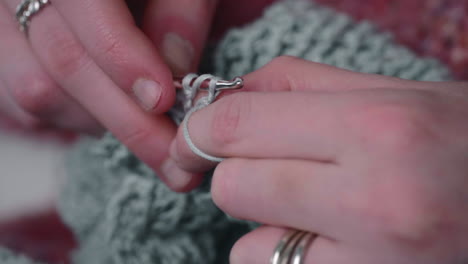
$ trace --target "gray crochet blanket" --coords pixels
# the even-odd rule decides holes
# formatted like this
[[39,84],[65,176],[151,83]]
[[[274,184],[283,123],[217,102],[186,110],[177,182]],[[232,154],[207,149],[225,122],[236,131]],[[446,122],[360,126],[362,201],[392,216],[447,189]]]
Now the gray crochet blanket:
[[0,263],[3,264],[39,264],[41,263],[34,262],[26,257],[21,255],[18,255],[14,253],[9,250],[2,248],[0,248]]
[[[158,177],[111,135],[106,135],[102,140],[83,139],[68,158],[68,179],[64,187],[59,208],[62,217],[76,235],[80,246],[73,255],[73,264],[171,264],[228,263],[229,250],[237,239],[257,226],[253,223],[232,219],[217,208],[212,201],[210,193],[210,174],[200,188],[186,194],[173,193],[160,181]],[[219,44],[211,64],[211,72],[228,79],[254,71],[279,55],[290,55],[355,71],[387,75],[416,80],[439,81],[451,79],[448,70],[435,60],[419,58],[409,50],[394,43],[390,34],[378,32],[369,22],[356,23],[348,16],[310,2],[300,1],[283,1],[270,6],[259,20],[242,28],[231,30]],[[170,111],[175,121],[179,123],[184,114],[179,104]],[[11,261],[6,263],[25,263]]]

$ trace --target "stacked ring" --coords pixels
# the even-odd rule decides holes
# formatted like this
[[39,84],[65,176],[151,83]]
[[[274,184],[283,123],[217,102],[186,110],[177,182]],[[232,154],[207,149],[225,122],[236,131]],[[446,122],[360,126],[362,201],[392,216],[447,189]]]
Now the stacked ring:
[[294,230],[289,230],[281,239],[278,243],[270,260],[270,264],[303,264],[307,249],[310,245],[313,240],[318,236],[309,232]]
[[27,34],[28,32],[28,28],[31,17],[35,15],[37,13],[45,6],[51,2],[48,0],[23,0],[18,6],[16,10],[16,17],[20,25],[20,30],[25,33]]

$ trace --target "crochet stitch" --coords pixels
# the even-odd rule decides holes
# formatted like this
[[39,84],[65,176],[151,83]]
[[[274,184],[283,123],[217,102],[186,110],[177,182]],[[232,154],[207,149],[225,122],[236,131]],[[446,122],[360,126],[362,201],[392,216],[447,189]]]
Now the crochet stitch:
[[215,69],[216,75],[230,78],[243,75],[259,68],[278,56],[283,55],[295,56],[318,63],[322,63],[358,72],[379,74],[414,80],[427,81],[438,81],[450,79],[449,71],[435,59],[419,58],[405,47],[395,44],[392,37],[389,33],[381,33],[369,22],[354,23],[350,17],[309,1],[295,1],[291,0],[273,5],[265,12],[263,18],[244,28],[231,30],[222,42],[215,57]]
[[[84,139],[70,155],[67,166],[69,173],[60,202],[60,212],[64,220],[74,232],[81,246],[72,257],[75,264],[132,264],[153,263],[158,264],[227,263],[230,248],[239,237],[256,227],[257,224],[230,218],[215,206],[210,195],[210,174],[200,188],[189,193],[181,194],[172,192],[158,179],[157,175],[136,158],[130,151],[109,134],[100,140]],[[317,4],[303,1],[281,1],[269,7],[262,18],[243,28],[231,30],[219,45],[214,56],[213,70],[216,75],[231,78],[254,71],[279,55],[290,55],[355,71],[380,74],[415,80],[441,81],[451,79],[448,70],[434,59],[420,59],[407,49],[394,43],[390,34],[378,32],[369,22],[356,23],[349,17]],[[179,93],[177,105],[169,113],[179,125],[185,114],[183,110],[184,100],[183,95]]]

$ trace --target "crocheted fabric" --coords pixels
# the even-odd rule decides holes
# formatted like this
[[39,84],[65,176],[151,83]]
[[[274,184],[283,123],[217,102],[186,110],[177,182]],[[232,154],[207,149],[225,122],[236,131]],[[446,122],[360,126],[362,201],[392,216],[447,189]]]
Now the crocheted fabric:
[[378,32],[372,24],[365,21],[356,24],[349,16],[310,2],[292,0],[271,6],[265,13],[263,18],[242,29],[232,30],[224,39],[215,58],[215,71],[217,75],[229,78],[245,74],[258,68],[269,62],[272,58],[282,55],[296,56],[312,61],[331,65],[349,70],[393,76],[406,79],[433,81],[445,80],[449,78],[448,70],[437,61],[433,59],[421,59],[406,48],[395,44],[390,34]]
[[409,46],[420,54],[437,57],[447,63],[458,77],[463,80],[468,80],[468,1],[464,0],[419,0],[415,1],[401,0],[362,0],[358,1],[342,0],[316,0],[316,1],[337,9],[353,16],[354,18],[371,20],[382,28],[389,30],[394,33],[399,42]]
[[0,263],[3,264],[41,264],[37,262],[34,262],[28,258],[20,255],[17,255],[10,251],[6,249],[2,248],[0,248]]
[[[210,174],[200,188],[186,194],[175,193],[169,190],[148,167],[141,162],[124,146],[109,134],[100,140],[84,139],[69,156],[68,163],[69,174],[60,203],[61,216],[74,232],[81,246],[72,257],[75,264],[129,264],[152,263],[158,264],[227,263],[230,248],[240,236],[255,228],[256,224],[230,218],[215,206],[210,195]],[[388,75],[407,79],[439,81],[450,79],[448,70],[435,60],[419,58],[405,48],[394,43],[389,34],[379,32],[368,22],[355,23],[350,17],[313,3],[300,1],[283,1],[270,6],[262,18],[244,28],[231,30],[220,44],[214,55],[214,62],[206,67],[219,76],[230,78],[252,72],[280,55],[290,55],[355,71]],[[179,124],[185,114],[181,107],[183,98],[179,96],[179,102],[171,112],[173,119]]]
[[248,230],[247,224],[229,222],[225,215],[213,204],[209,190],[209,181],[205,182],[199,189],[187,194],[177,194],[169,190],[157,177],[154,173],[138,160],[121,144],[109,134],[99,141],[87,140],[79,144],[77,149],[71,155],[68,166],[70,173],[69,181],[65,186],[60,207],[63,218],[75,232],[82,248],[74,255],[74,263],[98,264],[115,263],[223,263],[218,259],[217,248],[226,256],[230,246],[237,238]]

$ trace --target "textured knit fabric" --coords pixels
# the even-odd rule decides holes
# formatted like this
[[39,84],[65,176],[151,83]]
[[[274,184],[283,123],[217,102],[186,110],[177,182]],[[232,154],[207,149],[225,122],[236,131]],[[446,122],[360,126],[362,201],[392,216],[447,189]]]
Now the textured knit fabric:
[[0,263],[3,264],[41,264],[37,262],[34,262],[28,258],[20,255],[17,255],[9,250],[1,248],[0,249]]
[[65,187],[60,207],[64,219],[76,233],[82,247],[75,255],[75,263],[92,263],[223,263],[216,259],[218,251],[214,248],[224,251],[223,255],[226,255],[232,242],[248,230],[247,224],[234,224],[212,203],[207,180],[203,186],[188,194],[176,194],[171,191],[142,163],[133,156],[125,147],[109,135],[98,142],[92,141],[82,142],[69,159],[70,178]]
[[449,78],[447,69],[434,59],[421,59],[406,48],[395,44],[390,34],[378,32],[374,26],[368,22],[354,23],[350,17],[319,5],[304,1],[295,1],[291,0],[286,3],[274,5],[267,10],[263,18],[243,29],[233,30],[224,38],[215,58],[215,70],[217,75],[227,78],[245,74],[259,68],[269,62],[272,58],[282,55],[289,55],[320,63],[324,63],[349,70],[393,76],[406,79],[429,81],[440,81]]
[[468,1],[464,0],[418,0],[414,1],[402,0],[362,0],[358,1],[348,0],[314,0],[342,11],[358,19],[367,19],[376,23],[382,28],[388,29],[394,33],[398,41],[410,46],[420,54],[437,57],[447,63],[460,79],[464,80],[468,80]]
[[[83,140],[71,154],[68,163],[69,175],[60,204],[60,211],[64,220],[75,233],[80,245],[73,258],[75,264],[153,264],[227,263],[230,248],[239,237],[258,225],[254,223],[232,219],[215,206],[210,195],[210,174],[200,188],[186,194],[173,193],[159,180],[157,176],[110,134],[99,140]],[[243,28],[231,30],[220,44],[214,56],[212,72],[226,79],[252,72],[280,55],[290,55],[355,71],[389,75],[407,79],[439,81],[450,79],[447,69],[435,60],[418,58],[406,48],[396,45],[389,34],[380,33],[368,22],[355,23],[347,16],[312,3],[299,1],[284,1],[270,6],[261,19]],[[180,101],[170,113],[178,124],[184,115]]]

